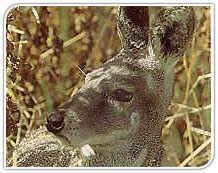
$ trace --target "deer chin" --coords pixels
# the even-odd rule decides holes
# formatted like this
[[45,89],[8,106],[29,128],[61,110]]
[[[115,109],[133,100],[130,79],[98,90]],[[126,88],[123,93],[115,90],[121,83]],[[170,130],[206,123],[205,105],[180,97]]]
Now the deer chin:
[[[108,135],[98,135],[87,140],[82,143],[81,142],[82,147],[80,147],[81,151],[83,154],[83,155],[88,157],[89,156],[95,155],[95,152],[104,151],[110,152],[111,151],[116,151],[118,145],[125,145],[127,142],[127,137],[129,136],[128,134],[124,135],[115,135],[112,134]],[[116,134],[118,133],[123,134],[122,130],[119,130],[119,132],[113,132]]]

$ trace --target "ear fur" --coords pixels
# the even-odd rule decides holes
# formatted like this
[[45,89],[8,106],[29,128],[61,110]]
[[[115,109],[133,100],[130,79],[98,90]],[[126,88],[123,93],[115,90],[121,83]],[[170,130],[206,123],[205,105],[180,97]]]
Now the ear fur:
[[118,11],[117,26],[123,49],[129,52],[134,50],[137,54],[138,50],[142,50],[147,57],[149,56],[149,50],[152,50],[156,59],[160,59],[164,56],[164,61],[170,57],[175,63],[178,58],[175,57],[181,57],[184,53],[188,45],[192,38],[194,32],[195,24],[195,16],[194,12],[193,7],[184,6],[186,7],[179,6],[173,7],[162,7],[157,15],[154,20],[153,24],[149,27],[149,8],[157,8],[155,7],[144,7],[140,6],[134,7],[126,6],[128,7],[119,7]]
[[117,21],[118,21],[117,26],[119,35],[121,40],[122,46],[125,50],[138,49],[144,48],[147,46],[148,42],[149,19],[148,8],[149,7],[140,7],[142,6],[132,7],[128,6],[126,7],[119,7]]
[[194,31],[195,25],[195,16],[193,8],[188,6],[184,7],[179,6],[177,7],[163,7],[160,11],[152,27],[151,34],[151,38],[152,46],[155,50],[155,54],[159,54],[158,55],[162,54],[165,58],[166,59],[170,57],[176,60],[184,54],[187,47],[192,39]]

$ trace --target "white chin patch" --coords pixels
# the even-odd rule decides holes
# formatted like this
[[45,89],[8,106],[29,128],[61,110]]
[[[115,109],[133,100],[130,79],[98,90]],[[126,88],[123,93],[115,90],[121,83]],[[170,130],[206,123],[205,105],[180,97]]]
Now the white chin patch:
[[89,157],[95,155],[95,152],[94,151],[89,144],[84,145],[82,148],[81,146],[81,151],[84,156]]
[[131,120],[130,125],[131,123],[131,127],[130,130],[133,131],[137,130],[139,128],[140,122],[140,115],[137,113],[133,112],[130,118]]

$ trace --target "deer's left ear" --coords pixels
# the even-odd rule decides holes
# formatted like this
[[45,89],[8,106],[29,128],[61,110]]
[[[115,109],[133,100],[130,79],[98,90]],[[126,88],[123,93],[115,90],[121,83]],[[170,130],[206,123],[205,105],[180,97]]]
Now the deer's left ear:
[[149,16],[148,7],[136,6],[134,7],[128,6],[124,7],[119,7],[118,11],[117,20],[117,26],[119,35],[121,40],[122,46],[124,49],[129,50],[136,48],[137,49],[145,48],[146,47],[148,43],[149,23]]
[[178,58],[176,57],[181,57],[184,53],[189,43],[192,39],[194,31],[195,25],[195,16],[194,12],[193,7],[184,6],[186,7],[184,7],[179,6],[175,7],[162,7],[158,15],[155,20],[151,30],[151,38],[152,46],[154,49],[156,55],[161,54],[168,60],[170,57],[175,63]]

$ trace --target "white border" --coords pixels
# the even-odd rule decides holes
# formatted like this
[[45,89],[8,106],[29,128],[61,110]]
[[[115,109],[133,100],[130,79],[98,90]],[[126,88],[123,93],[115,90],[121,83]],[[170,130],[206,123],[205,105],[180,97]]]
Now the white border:
[[[69,4],[59,3],[54,4],[52,3],[24,3],[26,4],[19,3],[11,5],[5,10],[4,19],[4,55],[6,55],[6,46],[5,48],[6,42],[5,35],[6,27],[5,29],[6,17],[7,13],[13,8],[19,5],[20,6],[62,6],[60,5],[69,6],[108,6],[129,5],[140,5],[147,6],[145,5],[154,6],[170,6],[170,5],[174,6],[181,5],[202,6],[210,6],[211,8],[211,58],[211,71],[212,75],[211,84],[211,103],[212,107],[211,109],[211,113],[212,127],[211,125],[212,132],[212,136],[214,136],[215,131],[214,128],[214,123],[215,121],[213,113],[215,113],[215,106],[214,108],[215,100],[215,95],[214,97],[215,90],[214,86],[215,82],[215,59],[214,57],[215,53],[215,49],[214,32],[215,28],[214,24],[215,20],[215,11],[214,4],[210,3],[190,3],[186,4],[182,3],[166,3],[168,4],[158,3],[153,4],[147,3],[127,3],[119,3],[114,3],[73,3]],[[24,170],[24,169],[29,171],[38,169],[43,170],[53,170],[57,169],[66,170],[79,170],[86,170],[95,169],[93,170],[99,169],[103,170],[112,169],[121,170],[119,169],[126,170],[138,169],[149,170],[182,170],[201,170],[209,166],[210,166],[214,159],[215,148],[214,143],[215,142],[213,137],[212,138],[212,154],[213,156],[211,160],[205,165],[201,167],[192,168],[182,167],[183,168],[175,167],[158,167],[152,168],[142,167],[144,168],[136,167],[121,167],[113,168],[109,167],[101,168],[96,167],[92,168],[82,167],[76,168],[78,167],[68,168],[6,168],[4,164],[5,169],[16,170]],[[6,98],[6,73],[5,69],[6,65],[4,60],[4,65],[3,69],[4,75],[4,98]],[[4,99],[4,118],[3,125],[4,126],[6,120],[5,116],[6,110],[5,112],[6,106],[6,99]],[[6,142],[4,142],[4,159],[6,158],[5,153],[6,149],[5,151]],[[4,137],[5,135],[5,129],[4,127]]]

